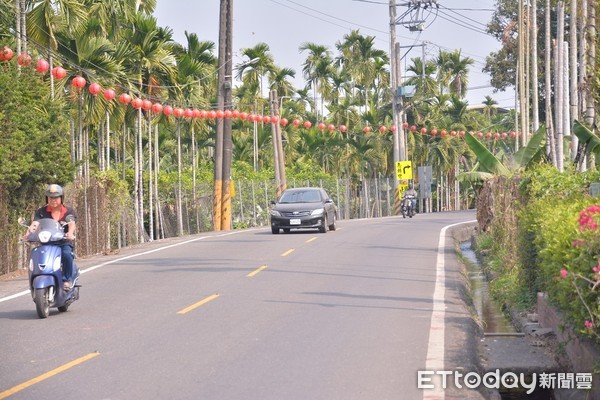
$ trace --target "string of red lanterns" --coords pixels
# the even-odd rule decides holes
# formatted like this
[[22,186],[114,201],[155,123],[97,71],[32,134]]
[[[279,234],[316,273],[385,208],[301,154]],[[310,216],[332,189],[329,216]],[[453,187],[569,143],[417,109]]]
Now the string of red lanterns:
[[[80,90],[88,86],[88,90],[91,95],[96,96],[102,92],[105,100],[112,101],[116,98],[118,102],[124,105],[130,105],[134,108],[158,114],[162,113],[168,117],[172,115],[176,118],[197,119],[239,119],[244,121],[278,124],[286,127],[290,121],[286,118],[275,116],[251,114],[237,110],[199,110],[195,108],[189,108],[173,107],[169,105],[164,106],[158,102],[153,102],[148,99],[143,99],[139,97],[133,98],[127,93],[121,93],[118,97],[114,89],[108,88],[103,91],[101,85],[97,83],[89,83],[82,76],[78,75],[71,79],[72,86]],[[464,137],[466,132],[462,130],[458,131],[453,130],[449,132],[445,130],[429,129],[422,127],[419,131],[415,125],[410,126],[406,121],[402,126],[414,133],[418,131],[423,135],[429,134],[433,137]],[[496,133],[489,132],[485,133],[471,131],[470,134],[480,138],[497,139],[515,138],[523,133],[509,132]],[[330,132],[338,130],[344,134],[349,129],[343,124],[337,127],[333,124],[327,124],[320,122],[315,126],[322,131],[326,129]],[[35,71],[44,75],[49,69],[50,65],[43,57],[36,61]],[[7,62],[13,59],[14,53],[7,45],[0,50],[0,62]],[[17,55],[17,64],[23,67],[29,67],[33,63],[30,55],[26,53]],[[51,73],[54,79],[61,80],[67,77],[67,72],[61,65],[52,69]],[[311,121],[303,121],[295,118],[292,122],[293,127],[297,128],[301,126],[307,129],[311,129],[313,125]],[[397,127],[381,125],[378,129],[380,133],[395,132]],[[366,134],[371,132],[372,128],[367,125],[361,130]]]

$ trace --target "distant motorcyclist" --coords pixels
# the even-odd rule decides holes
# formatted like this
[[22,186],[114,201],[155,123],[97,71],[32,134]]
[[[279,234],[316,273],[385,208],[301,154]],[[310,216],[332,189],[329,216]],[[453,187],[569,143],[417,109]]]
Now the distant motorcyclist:
[[413,182],[409,182],[408,189],[404,191],[403,196],[402,195],[403,202],[407,200],[410,202],[410,207],[414,210],[416,210],[416,206],[417,192],[414,188],[414,186]]
[[65,236],[64,243],[61,244],[62,256],[63,286],[65,290],[70,290],[74,276],[73,258],[74,259],[73,241],[75,238],[76,224],[77,216],[73,208],[65,206],[63,203],[64,195],[63,188],[56,184],[50,184],[45,191],[46,201],[46,205],[38,209],[35,213],[34,220],[28,229],[25,237],[31,233],[36,231],[39,224],[37,221],[44,218],[51,218],[62,224],[65,231]]

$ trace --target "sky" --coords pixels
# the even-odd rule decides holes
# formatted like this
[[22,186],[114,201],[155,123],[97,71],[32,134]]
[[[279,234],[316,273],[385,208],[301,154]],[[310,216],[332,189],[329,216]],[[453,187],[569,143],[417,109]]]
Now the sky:
[[[358,29],[362,35],[375,37],[374,44],[376,48],[390,52],[390,30],[389,1],[385,0],[233,0],[233,66],[249,60],[240,54],[241,49],[253,47],[262,42],[267,44],[277,66],[296,70],[296,79],[292,81],[295,87],[303,87],[302,66],[308,53],[299,51],[300,45],[309,42],[328,46],[333,53],[338,54],[334,45],[352,30]],[[402,70],[403,75],[410,58],[422,56],[422,47],[409,47],[425,43],[425,58],[436,58],[440,48],[447,51],[461,50],[461,55],[471,57],[475,62],[470,68],[467,100],[470,105],[480,105],[488,94],[502,107],[514,108],[514,91],[494,93],[489,84],[489,75],[482,72],[486,56],[500,48],[500,43],[494,38],[484,33],[486,23],[490,20],[496,0],[438,0],[439,9],[438,13],[426,11],[423,17],[424,28],[421,32],[409,30],[405,25],[396,25],[397,42],[402,46],[403,61]],[[218,46],[220,0],[158,0],[154,14],[159,25],[173,30],[175,40],[182,45],[186,45],[185,32],[197,34],[200,40],[213,41]],[[397,16],[407,13],[409,0],[397,0]],[[403,21],[410,21],[412,17],[408,16]]]

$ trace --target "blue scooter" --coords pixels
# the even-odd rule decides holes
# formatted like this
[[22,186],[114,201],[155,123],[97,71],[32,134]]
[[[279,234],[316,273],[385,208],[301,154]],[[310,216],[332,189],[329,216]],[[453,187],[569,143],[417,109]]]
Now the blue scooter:
[[[36,306],[36,310],[39,318],[48,318],[50,307],[56,307],[61,312],[66,312],[71,304],[79,298],[79,291],[80,285],[77,284],[80,273],[79,269],[74,262],[74,279],[69,290],[63,289],[62,258],[61,245],[65,236],[63,226],[58,222],[50,218],[39,220],[39,227],[27,236],[25,240],[35,246],[31,251],[31,257],[29,263],[29,282],[31,294]],[[27,226],[22,219],[21,225]]]

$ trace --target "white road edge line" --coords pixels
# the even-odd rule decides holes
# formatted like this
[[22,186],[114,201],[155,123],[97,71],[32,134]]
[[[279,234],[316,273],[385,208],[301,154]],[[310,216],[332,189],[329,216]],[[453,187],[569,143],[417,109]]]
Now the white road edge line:
[[[445,259],[446,231],[450,228],[460,225],[476,222],[476,220],[472,220],[444,226],[441,230],[438,245],[436,268],[436,281],[433,296],[433,304],[425,369],[428,371],[443,371],[445,364],[445,311],[446,307],[445,302]],[[432,376],[433,389],[424,389],[423,394],[423,400],[445,400],[445,391],[442,385],[441,376],[436,374]]]
[[[81,270],[81,274],[87,273],[100,268],[116,263],[129,259],[141,256],[146,255],[165,250],[171,248],[175,247],[210,238],[227,236],[243,232],[247,232],[248,230],[242,231],[235,231],[217,235],[213,236],[203,236],[185,241],[177,243],[135,254],[123,257],[109,261]],[[0,298],[0,303],[14,299],[31,293],[29,290],[26,290],[12,295]]]

